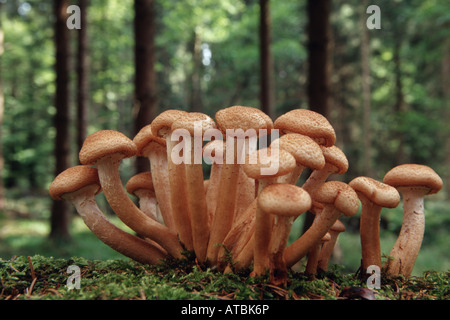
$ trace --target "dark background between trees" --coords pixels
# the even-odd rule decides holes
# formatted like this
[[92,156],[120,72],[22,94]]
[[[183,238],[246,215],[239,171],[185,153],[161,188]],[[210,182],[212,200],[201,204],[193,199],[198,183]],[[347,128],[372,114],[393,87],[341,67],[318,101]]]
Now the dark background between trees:
[[[348,181],[359,174],[379,179],[394,165],[409,162],[427,164],[450,183],[450,113],[449,109],[450,41],[450,4],[448,0],[375,1],[337,0],[288,1],[250,0],[158,0],[36,1],[0,0],[0,107],[1,143],[0,166],[2,177],[0,204],[3,209],[19,197],[46,197],[48,186],[58,172],[78,163],[78,152],[86,135],[101,129],[119,130],[131,137],[164,109],[173,108],[203,112],[213,116],[218,109],[238,104],[259,107],[273,118],[293,108],[310,108],[325,115],[336,129],[338,146],[344,150],[350,162],[349,172],[339,178]],[[51,237],[69,236],[70,208],[63,202],[53,202],[46,212],[51,224]],[[81,30],[67,28],[67,5],[81,6]],[[371,3],[381,8],[381,29],[368,29],[365,24],[370,15],[365,11]],[[148,170],[147,162],[124,162],[124,175],[128,177],[137,171]],[[439,197],[448,198],[450,189],[446,188]]]

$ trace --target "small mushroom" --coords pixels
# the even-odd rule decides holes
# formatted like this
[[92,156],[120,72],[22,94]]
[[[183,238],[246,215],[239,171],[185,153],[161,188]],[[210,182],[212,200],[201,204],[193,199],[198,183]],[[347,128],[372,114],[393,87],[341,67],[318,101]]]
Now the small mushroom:
[[185,167],[183,163],[176,163],[173,161],[172,152],[176,142],[172,140],[172,124],[175,120],[188,114],[186,111],[171,109],[164,111],[154,118],[151,124],[151,128],[153,135],[161,138],[166,141],[166,148],[168,167],[170,194],[170,199],[174,224],[180,241],[187,250],[193,250],[193,244],[191,222],[187,194],[187,187]]
[[342,214],[346,216],[353,216],[359,210],[359,200],[355,191],[346,183],[338,181],[327,181],[315,192],[315,200],[319,202],[323,205],[323,209],[317,212],[314,220],[311,226],[296,240],[285,249],[285,256],[286,264],[289,268],[296,263],[308,253],[313,246],[320,242],[320,240],[329,230],[335,222]]
[[333,253],[335,249],[338,238],[340,233],[345,232],[346,229],[344,224],[340,220],[336,220],[336,221],[327,233],[330,235],[330,240],[324,243],[320,252],[318,263],[318,268],[323,271],[328,271],[329,262]]
[[424,196],[436,193],[440,191],[443,185],[442,180],[436,172],[428,166],[416,164],[404,164],[395,167],[388,172],[384,177],[383,182],[394,187],[400,192],[403,202],[403,220],[400,233],[389,255],[393,259],[389,259],[384,267],[387,273],[395,275],[402,275],[409,277],[412,271],[422,243],[425,227],[424,200]]
[[162,223],[163,222],[159,212],[158,205],[153,184],[151,172],[142,172],[135,175],[129,179],[125,187],[128,193],[133,195],[138,198],[139,202],[139,206],[141,210],[153,219]]
[[329,147],[320,146],[325,160],[325,165],[321,169],[312,171],[312,172],[308,178],[301,187],[309,192],[313,198],[313,208],[314,206],[314,194],[317,189],[326,181],[331,174],[344,174],[348,169],[349,164],[347,159],[345,155],[339,147],[334,145]]
[[168,164],[166,148],[166,140],[156,136],[152,132],[151,123],[140,130],[133,139],[137,149],[136,155],[139,156],[148,158],[150,162],[150,169],[152,173],[152,181],[154,185],[156,199],[165,225],[172,231],[176,232],[172,212],[172,208],[170,198],[170,186],[168,172]]
[[[296,133],[287,133],[278,138],[279,147],[291,153],[294,157],[297,164],[295,169],[278,182],[282,182],[296,184],[301,174],[305,168],[310,168],[313,170],[319,170],[323,168],[325,164],[325,160],[320,146],[311,138],[305,135]],[[277,141],[275,140],[272,144]]]
[[396,189],[388,185],[368,177],[357,177],[348,183],[357,193],[361,202],[362,206],[361,210],[360,227],[361,246],[362,258],[361,264],[363,270],[367,270],[368,266],[375,265],[381,268],[381,254],[379,234],[381,207],[392,208],[397,207],[400,201],[400,195]]
[[[250,177],[257,180],[258,187],[257,196],[268,186],[277,182],[277,178],[290,172],[295,168],[296,164],[295,158],[288,152],[283,149],[276,149],[271,147],[258,150],[248,156],[243,168],[245,173]],[[272,227],[272,216],[264,214],[258,205],[255,219],[254,254],[254,275],[263,275],[269,266],[269,257],[268,253]],[[271,175],[264,174],[264,169],[275,165],[279,169]]]
[[[226,150],[226,160],[222,166],[220,187],[218,192],[219,196],[213,221],[207,253],[207,259],[213,266],[217,262],[219,247],[232,227],[236,207],[237,191],[236,186],[238,182],[240,170],[242,163],[240,157],[245,158],[245,154],[244,149],[248,144],[250,137],[255,138],[259,136],[261,130],[269,131],[273,129],[273,124],[271,119],[263,112],[256,108],[241,106],[232,106],[218,111],[215,115],[216,124],[224,136],[227,145]],[[244,134],[243,139],[232,135],[239,131]],[[229,150],[229,146],[233,146],[233,153]],[[244,147],[238,151],[238,146]]]
[[[272,235],[269,246],[269,266],[271,282],[277,285],[282,285],[286,284],[287,278],[287,270],[283,255],[288,239],[292,224],[295,218],[309,209],[311,205],[311,199],[309,194],[301,188],[291,184],[278,183],[269,185],[262,190],[258,196],[258,207],[262,214],[268,216],[274,216],[273,226],[271,231]],[[262,274],[258,270],[254,270],[256,275]],[[255,233],[255,240],[256,240],[259,234]]]
[[156,264],[168,256],[162,251],[157,247],[138,237],[128,233],[112,224],[105,216],[98,207],[94,196],[101,191],[101,187],[96,168],[88,166],[79,165],[65,170],[56,177],[49,187],[49,192],[52,198],[56,200],[65,200],[72,203],[88,228],[103,242],[110,247],[120,253],[134,260],[144,264]]
[[320,145],[329,147],[335,144],[336,140],[336,135],[334,129],[329,122],[323,115],[308,109],[294,109],[283,114],[274,121],[274,128],[280,130],[282,134],[293,132],[302,134],[310,137]]
[[134,156],[136,153],[136,147],[133,141],[120,132],[112,130],[102,130],[89,135],[85,140],[79,154],[80,162],[85,165],[96,165],[100,181],[106,198],[109,204],[118,217],[128,226],[142,236],[149,238],[155,241],[166,249],[169,254],[177,258],[182,258],[181,254],[182,248],[178,241],[176,234],[160,223],[150,218],[138,208],[128,196],[124,187],[123,187],[119,171],[119,166],[123,158]]
[[327,232],[322,238],[319,243],[312,247],[309,252],[308,257],[308,258],[305,270],[305,274],[312,278],[315,278],[316,273],[317,274],[320,255],[323,249],[323,246],[331,240],[331,236],[330,232]]

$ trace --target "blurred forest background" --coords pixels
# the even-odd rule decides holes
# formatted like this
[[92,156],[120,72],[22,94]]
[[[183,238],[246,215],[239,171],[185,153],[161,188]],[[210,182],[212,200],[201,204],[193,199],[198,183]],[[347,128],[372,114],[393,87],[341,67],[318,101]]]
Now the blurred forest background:
[[[349,181],[356,176],[365,175],[381,180],[389,168],[402,163],[421,163],[431,167],[444,179],[444,190],[426,202],[427,227],[424,245],[429,253],[420,253],[425,265],[420,269],[449,270],[450,262],[448,229],[450,225],[449,195],[450,169],[450,0],[386,0],[382,1],[336,0],[297,0],[293,1],[245,0],[127,0],[80,0],[76,1],[0,0],[0,110],[1,142],[0,167],[2,176],[0,194],[0,257],[9,258],[13,255],[38,253],[59,256],[82,255],[89,258],[119,257],[97,240],[88,241],[90,234],[65,203],[51,201],[47,189],[55,175],[67,167],[78,164],[79,145],[87,135],[102,128],[118,130],[131,137],[161,111],[172,108],[203,112],[211,116],[219,109],[236,104],[260,107],[273,118],[291,109],[310,108],[327,116],[337,132],[337,144],[347,155],[350,165],[348,172],[338,179]],[[383,215],[383,252],[388,253],[401,224],[401,206]],[[353,268],[359,264],[359,256],[349,257],[359,244],[357,218],[347,221],[350,230],[341,243],[346,259],[353,259]],[[81,29],[69,29],[66,23],[73,13],[66,13],[69,4],[81,7]],[[366,23],[373,13],[365,11],[372,3],[380,7],[381,29],[368,29]],[[137,171],[145,170],[145,164],[126,159],[122,167],[124,182]],[[60,237],[71,239],[62,246],[51,240]]]

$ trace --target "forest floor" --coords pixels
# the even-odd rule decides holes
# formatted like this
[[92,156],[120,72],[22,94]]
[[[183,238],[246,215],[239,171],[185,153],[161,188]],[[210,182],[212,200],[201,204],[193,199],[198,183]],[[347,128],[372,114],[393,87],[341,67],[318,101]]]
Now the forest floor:
[[[209,269],[202,269],[191,259],[168,261],[156,266],[146,266],[133,261],[120,259],[112,260],[90,260],[83,258],[59,259],[37,255],[15,257],[10,260],[0,260],[0,273],[1,279],[0,300],[161,300],[376,300],[450,300],[450,272],[429,272],[420,277],[414,276],[409,278],[388,276],[382,273],[380,288],[368,289],[366,280],[355,274],[343,273],[339,266],[333,265],[329,272],[317,275],[314,280],[301,273],[291,272],[287,286],[277,286],[270,283],[268,277],[257,278],[249,276],[246,272],[239,274],[232,273],[226,274]],[[73,266],[79,267],[78,279],[72,270]]]

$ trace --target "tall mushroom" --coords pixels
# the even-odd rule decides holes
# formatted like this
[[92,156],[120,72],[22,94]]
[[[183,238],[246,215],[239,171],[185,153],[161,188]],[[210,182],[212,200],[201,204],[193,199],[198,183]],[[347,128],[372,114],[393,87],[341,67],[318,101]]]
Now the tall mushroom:
[[[218,111],[215,116],[216,123],[225,138],[227,155],[221,171],[221,178],[220,187],[218,192],[219,196],[211,230],[207,253],[207,259],[211,264],[216,265],[219,248],[232,226],[234,219],[234,214],[236,207],[236,187],[239,177],[240,167],[245,157],[245,148],[248,144],[250,138],[257,138],[262,130],[269,131],[273,129],[273,124],[270,118],[263,112],[256,108],[241,106],[232,106]],[[241,149],[237,150],[240,145]]]
[[290,267],[296,263],[307,254],[312,247],[320,242],[321,238],[326,234],[335,222],[342,214],[346,216],[353,216],[359,210],[359,200],[355,191],[346,183],[338,181],[327,181],[316,191],[314,200],[317,201],[323,205],[323,209],[317,212],[314,220],[311,226],[296,240],[287,247],[285,251],[286,266]]
[[392,208],[397,207],[400,201],[400,195],[396,189],[388,185],[368,177],[357,177],[348,183],[357,193],[362,205],[360,223],[360,232],[362,257],[361,266],[363,270],[367,270],[368,266],[375,265],[381,268],[381,255],[379,234],[381,207]]
[[323,246],[330,241],[331,241],[331,236],[330,232],[328,232],[321,238],[320,242],[312,247],[309,252],[308,257],[307,263],[305,269],[305,274],[309,276],[311,278],[315,278],[316,274],[317,274],[320,256],[321,253],[323,249]]
[[[285,285],[287,278],[287,270],[283,255],[288,239],[293,220],[301,214],[308,210],[311,205],[311,199],[309,194],[300,187],[290,184],[279,183],[269,185],[262,190],[258,196],[258,209],[265,215],[273,215],[274,219],[273,227],[270,231],[272,235],[269,246],[269,266],[271,282],[277,285]],[[258,237],[257,232],[254,237]]]
[[79,165],[65,170],[58,175],[51,184],[49,188],[49,192],[52,198],[56,200],[65,200],[72,203],[88,228],[104,243],[116,251],[134,260],[144,264],[156,264],[168,256],[157,247],[138,237],[128,233],[112,224],[104,215],[98,207],[94,196],[101,191],[101,187],[96,167]]
[[202,113],[192,112],[173,121],[171,128],[172,132],[176,130],[181,130],[189,134],[190,145],[187,146],[189,153],[185,155],[186,159],[188,155],[191,156],[184,161],[185,166],[187,189],[188,204],[191,222],[193,247],[198,261],[202,263],[206,261],[206,254],[210,232],[210,228],[206,197],[204,190],[202,157],[203,137],[206,131],[211,129],[215,129],[216,125],[213,119]]
[[128,226],[142,236],[150,238],[160,244],[172,256],[178,258],[182,257],[181,253],[182,249],[178,241],[176,234],[160,223],[150,218],[138,208],[128,196],[122,183],[119,171],[119,166],[123,158],[134,156],[136,153],[136,147],[133,141],[120,132],[112,130],[102,130],[89,135],[85,140],[79,154],[80,162],[85,165],[96,165],[100,181],[106,198],[109,204],[119,218]]
[[416,164],[404,164],[395,167],[388,172],[384,177],[383,182],[394,187],[400,192],[403,202],[403,220],[400,233],[389,255],[393,259],[389,259],[384,267],[387,273],[396,275],[400,274],[409,277],[412,271],[422,243],[425,227],[424,200],[424,196],[436,193],[442,188],[443,184],[442,180],[436,172],[428,166]]
[[161,213],[164,223],[170,230],[176,232],[172,212],[172,208],[170,198],[170,186],[168,172],[168,164],[166,148],[166,141],[163,139],[154,135],[151,129],[151,124],[143,127],[136,135],[133,140],[137,148],[136,156],[147,157],[150,162],[150,168],[152,175],[152,181],[154,185],[155,194]]
[[177,142],[172,141],[172,123],[177,119],[188,114],[186,111],[170,109],[161,113],[152,120],[151,127],[153,135],[163,138],[166,142],[166,148],[168,165],[170,192],[170,198],[174,223],[179,238],[184,247],[188,250],[193,250],[192,230],[187,195],[187,187],[185,167],[183,163],[177,163],[173,161],[172,151]]
[[[277,182],[277,178],[285,175],[292,171],[296,166],[296,162],[294,157],[290,153],[283,149],[277,149],[271,147],[263,149],[260,149],[249,155],[246,162],[243,167],[246,174],[257,181],[258,187],[257,196],[268,186]],[[272,216],[264,214],[258,205],[255,218],[254,245],[254,268],[253,272],[255,276],[261,275],[265,273],[269,266],[269,255],[268,253],[271,235],[272,225]],[[274,165],[279,169],[274,173],[270,175],[266,175],[263,170]]]

